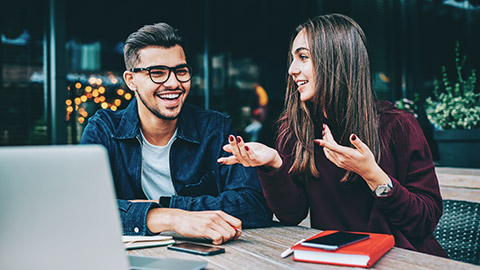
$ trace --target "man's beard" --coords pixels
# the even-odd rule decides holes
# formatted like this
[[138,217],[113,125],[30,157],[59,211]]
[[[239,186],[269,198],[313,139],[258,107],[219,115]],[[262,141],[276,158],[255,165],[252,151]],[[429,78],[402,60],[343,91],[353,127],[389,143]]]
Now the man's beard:
[[[142,97],[142,96],[138,90],[137,92],[138,96],[140,100],[149,111],[153,114],[160,119],[165,120],[174,120],[178,118],[179,114],[179,113],[173,116],[167,116],[161,113],[157,108],[148,106],[147,104]],[[183,94],[184,93],[186,92],[182,90]],[[180,106],[179,104],[178,106]]]

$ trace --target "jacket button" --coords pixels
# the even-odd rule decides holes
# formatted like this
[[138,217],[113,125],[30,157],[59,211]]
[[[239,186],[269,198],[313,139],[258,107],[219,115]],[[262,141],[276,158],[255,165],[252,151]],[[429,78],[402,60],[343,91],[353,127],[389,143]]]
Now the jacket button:
[[139,228],[137,227],[135,227],[134,230],[135,233],[139,233]]

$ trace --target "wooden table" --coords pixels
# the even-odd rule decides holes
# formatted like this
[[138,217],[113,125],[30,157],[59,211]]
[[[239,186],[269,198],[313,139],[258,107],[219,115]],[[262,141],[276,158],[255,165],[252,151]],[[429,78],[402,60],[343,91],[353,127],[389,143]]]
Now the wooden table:
[[[165,247],[161,247],[133,250],[129,251],[130,254],[143,256],[166,257],[181,258],[193,260],[204,260],[208,262],[207,269],[322,269],[346,269],[345,267],[321,264],[296,262],[292,260],[291,256],[283,259],[279,256],[282,252],[297,241],[303,238],[307,238],[321,232],[318,230],[300,226],[279,226],[255,229],[244,229],[242,235],[237,241],[233,241],[220,245],[227,251],[223,254],[211,256],[201,256],[169,250]],[[394,247],[370,269],[466,269],[470,270],[475,269],[480,269],[480,266],[465,263]],[[172,234],[177,241],[190,240],[175,234]]]
[[441,193],[443,199],[448,199],[461,200],[475,202],[480,203],[480,169],[451,168],[445,167],[436,167],[436,172],[440,186]]

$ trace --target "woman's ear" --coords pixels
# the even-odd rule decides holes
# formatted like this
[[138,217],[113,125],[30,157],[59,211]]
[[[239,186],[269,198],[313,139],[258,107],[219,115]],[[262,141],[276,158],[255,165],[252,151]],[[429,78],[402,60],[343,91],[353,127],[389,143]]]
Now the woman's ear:
[[123,78],[127,86],[130,90],[135,91],[136,89],[135,83],[134,82],[133,73],[130,71],[125,71],[123,74]]

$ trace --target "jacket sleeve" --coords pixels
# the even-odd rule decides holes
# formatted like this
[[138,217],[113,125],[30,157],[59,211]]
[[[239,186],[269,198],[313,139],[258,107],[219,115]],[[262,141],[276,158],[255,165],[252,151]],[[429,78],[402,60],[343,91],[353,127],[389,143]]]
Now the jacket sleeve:
[[146,220],[147,214],[150,209],[157,208],[160,206],[156,203],[150,202],[136,202],[134,203],[127,200],[117,200],[118,208],[122,225],[123,233],[125,235],[154,235],[148,228],[146,224]]
[[420,238],[424,238],[432,234],[442,214],[443,209],[443,205],[438,182],[429,146],[417,121],[412,115],[406,113],[401,115],[401,119],[391,128],[391,139],[389,143],[391,154],[395,159],[395,164],[396,172],[390,172],[389,175],[394,186],[390,194],[386,197],[381,197],[377,198],[377,205],[388,220],[392,227],[401,231],[410,239]]
[[227,165],[217,163],[219,157],[232,155],[223,150],[222,146],[228,143],[228,135],[235,134],[231,127],[231,120],[225,121],[218,140],[218,149],[214,157],[205,157],[215,164],[211,165],[218,168],[219,183],[217,183],[219,191],[217,196],[201,194],[197,196],[172,196],[170,204],[170,207],[193,211],[214,210],[221,210],[240,219],[244,228],[263,227],[272,225],[272,214],[265,201],[255,168],[249,167],[245,167],[241,164]]
[[[121,222],[124,235],[153,235],[148,229],[146,225],[146,219],[148,211],[153,208],[158,207],[158,204],[152,203],[133,203],[127,200],[123,200],[117,199],[117,203]],[[107,123],[101,119],[100,115],[97,113],[89,119],[89,121],[83,132],[80,144],[99,144],[105,146],[110,154],[111,151],[109,142],[110,136],[105,132],[108,128]]]
[[282,158],[283,163],[281,167],[275,170],[269,171],[265,168],[262,167],[258,168],[258,172],[263,191],[269,207],[278,219],[283,223],[290,225],[298,225],[301,221],[305,219],[308,213],[309,207],[304,185],[293,181],[293,180],[288,171],[292,164],[292,159],[291,148],[287,146],[285,152],[281,152],[279,149],[284,148],[276,146],[277,150]]

